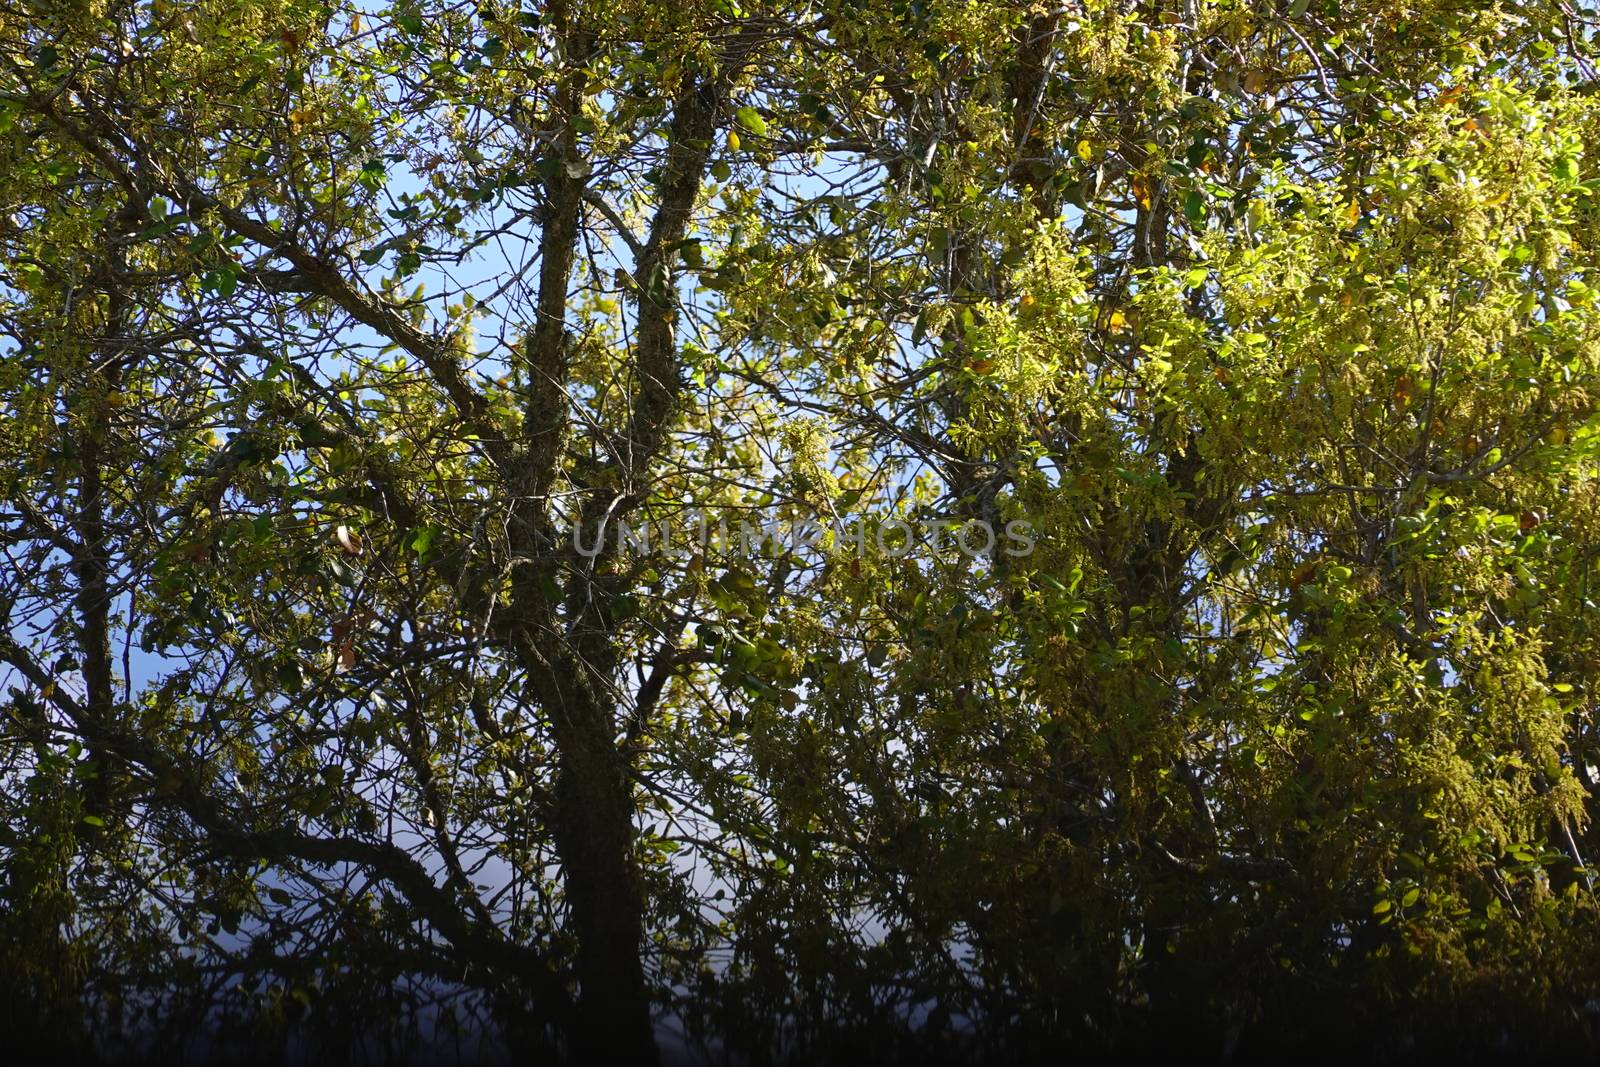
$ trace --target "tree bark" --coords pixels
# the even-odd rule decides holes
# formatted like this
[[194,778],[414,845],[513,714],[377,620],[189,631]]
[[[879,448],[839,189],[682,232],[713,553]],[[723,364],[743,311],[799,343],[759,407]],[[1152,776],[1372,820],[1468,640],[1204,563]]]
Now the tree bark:
[[579,989],[576,1025],[570,1050],[577,1062],[656,1063],[658,1059],[640,950],[643,932],[642,893],[632,855],[634,827],[631,785],[622,759],[606,726],[611,717],[598,707],[582,707],[565,730],[556,784],[555,840],[563,860],[570,921],[578,942],[576,966]]

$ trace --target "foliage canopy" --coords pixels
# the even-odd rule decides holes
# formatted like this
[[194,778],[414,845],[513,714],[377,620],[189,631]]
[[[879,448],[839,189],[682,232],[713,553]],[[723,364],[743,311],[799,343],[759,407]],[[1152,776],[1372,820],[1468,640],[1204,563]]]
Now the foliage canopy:
[[[250,1046],[376,1058],[455,1033],[496,1048],[649,1061],[666,1020],[685,1044],[760,1060],[928,1053],[1018,1056],[1183,1040],[1213,1053],[1316,1041],[1370,1052],[1493,1041],[1552,1047],[1600,1042],[1600,924],[1594,892],[1600,681],[1600,184],[1593,11],[1568,0],[1074,0],[456,2],[452,0],[8,0],[0,10],[0,1000],[10,1033],[105,1057]],[[697,526],[824,519],[819,536],[754,544],[686,536]],[[1029,531],[1025,548],[920,534],[939,525]]]

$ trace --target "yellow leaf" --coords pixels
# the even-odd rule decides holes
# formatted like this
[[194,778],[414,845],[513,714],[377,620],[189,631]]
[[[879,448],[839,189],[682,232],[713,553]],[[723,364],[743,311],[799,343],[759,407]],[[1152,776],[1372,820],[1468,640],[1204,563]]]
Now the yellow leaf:
[[729,130],[726,136],[726,143],[727,149],[731,152],[736,152],[740,151],[741,141],[737,131]]
[[1147,209],[1151,207],[1152,195],[1149,181],[1142,176],[1135,176],[1131,182],[1131,189],[1140,206]]
[[1252,94],[1259,94],[1266,91],[1269,82],[1268,75],[1263,70],[1253,69],[1246,72],[1241,83],[1245,92]]

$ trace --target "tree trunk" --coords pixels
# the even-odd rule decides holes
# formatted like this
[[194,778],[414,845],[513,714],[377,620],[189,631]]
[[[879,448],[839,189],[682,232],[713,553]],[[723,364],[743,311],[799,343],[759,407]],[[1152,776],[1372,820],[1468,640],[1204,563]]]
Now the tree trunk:
[[570,1047],[575,1062],[657,1063],[658,1059],[640,953],[643,931],[640,886],[632,855],[633,809],[631,782],[607,727],[609,716],[598,707],[588,706],[565,725],[556,789],[555,841],[563,863],[570,920],[577,939],[577,1020]]

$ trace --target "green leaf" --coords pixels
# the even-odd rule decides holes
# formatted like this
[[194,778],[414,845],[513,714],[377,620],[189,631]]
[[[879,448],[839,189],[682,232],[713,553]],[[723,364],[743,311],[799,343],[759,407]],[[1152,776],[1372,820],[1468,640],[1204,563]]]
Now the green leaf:
[[276,672],[278,684],[287,692],[291,694],[297,694],[302,690],[304,682],[303,670],[298,662],[293,660],[288,660],[279,665]]
[[746,106],[738,109],[735,113],[735,119],[744,129],[758,136],[765,136],[767,132],[767,122],[753,107]]

